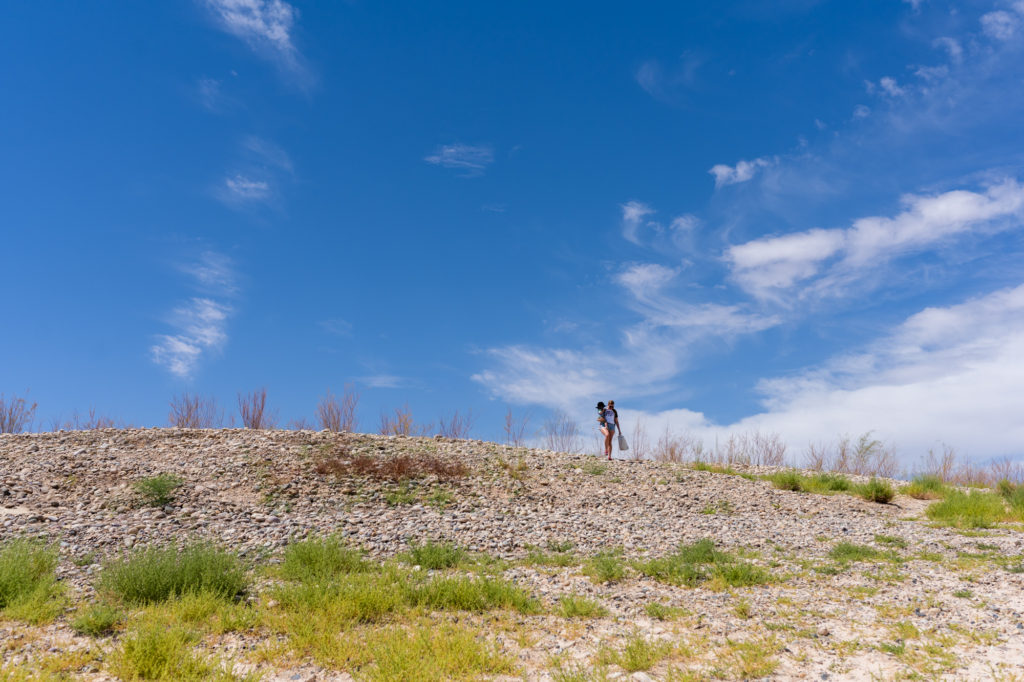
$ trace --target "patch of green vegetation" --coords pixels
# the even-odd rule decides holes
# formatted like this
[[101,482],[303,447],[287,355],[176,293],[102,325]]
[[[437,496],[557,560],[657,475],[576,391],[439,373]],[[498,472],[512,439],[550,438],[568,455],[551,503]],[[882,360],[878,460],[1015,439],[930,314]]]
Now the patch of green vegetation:
[[504,654],[494,645],[480,639],[475,632],[467,628],[450,625],[438,627],[420,626],[410,630],[399,627],[390,628],[370,645],[371,664],[359,672],[360,676],[371,682],[431,682],[437,680],[464,680],[515,674],[516,670],[513,660]]
[[594,583],[614,582],[623,579],[626,574],[626,566],[622,556],[621,547],[600,552],[586,561],[583,566],[583,574],[589,576]]
[[972,490],[968,493],[952,490],[947,495],[944,500],[930,505],[925,512],[928,518],[940,524],[960,528],[990,528],[1006,518],[1007,513],[1003,498],[994,493]]
[[[572,544],[568,543],[569,550],[561,551],[555,551],[551,550],[547,551],[535,546],[528,546],[528,552],[525,562],[529,565],[541,566],[562,567],[574,566],[579,564],[580,560],[575,554],[571,552]],[[549,543],[548,547],[553,546]]]
[[713,677],[727,679],[744,679],[761,678],[769,676],[777,669],[778,663],[774,656],[779,647],[773,638],[768,638],[763,640],[749,640],[741,642],[726,639],[726,644],[718,653],[716,657],[716,664],[710,672]]
[[163,506],[172,501],[174,491],[183,484],[183,480],[175,475],[163,473],[137,481],[132,485],[147,506]]
[[384,496],[386,503],[390,506],[399,506],[416,504],[417,498],[411,482],[407,479],[401,481],[396,489],[392,489],[384,491]]
[[874,537],[875,542],[892,546],[898,548],[903,549],[907,547],[908,543],[905,539],[894,536],[886,535],[880,535],[876,534]]
[[600,462],[588,462],[582,466],[582,471],[590,475],[596,476],[604,474],[608,469],[608,465]]
[[820,473],[809,475],[805,475],[795,470],[785,470],[761,476],[762,479],[770,481],[776,488],[796,492],[807,492],[821,494],[829,494],[837,492],[848,492],[852,490],[853,484],[847,477],[841,474],[827,473]]
[[671,643],[649,639],[638,634],[629,638],[621,651],[617,652],[614,662],[628,672],[647,671],[667,656],[668,656],[672,649]]
[[964,589],[962,590],[958,590],[953,592],[953,596],[959,598],[970,599],[974,597],[973,592],[969,590]]
[[649,617],[663,621],[669,621],[674,620],[690,614],[686,608],[669,606],[658,602],[653,602],[645,605],[645,611]]
[[35,624],[42,624],[53,620],[63,608],[64,585],[57,580],[55,571],[58,558],[56,548],[48,546],[42,541],[24,538],[7,541],[0,548],[0,612],[11,618]]
[[427,503],[439,510],[442,511],[454,502],[456,498],[453,493],[441,487],[437,487],[427,498]]
[[914,498],[924,500],[944,498],[950,489],[942,480],[939,476],[928,474],[923,474],[913,477],[911,483],[901,489],[902,493]]
[[341,575],[371,570],[371,565],[365,561],[361,551],[347,546],[341,538],[335,535],[325,537],[308,539],[290,544],[285,551],[284,557],[280,567],[281,576],[290,580],[313,581],[329,580]]
[[866,483],[857,485],[852,488],[853,492],[864,499],[868,501],[884,504],[889,503],[895,496],[895,491],[889,482],[875,477],[873,477]]
[[858,561],[871,561],[880,557],[881,553],[872,547],[845,542],[842,542],[835,545],[829,553],[829,557],[836,561],[843,563]]
[[771,581],[772,577],[770,573],[757,565],[741,561],[731,554],[715,549],[713,541],[704,539],[689,545],[683,544],[672,554],[662,557],[636,563],[636,568],[644,575],[669,584],[693,587],[712,581],[717,581],[725,585],[737,587],[764,584]]
[[710,503],[702,509],[702,513],[709,515],[721,514],[725,515],[732,514],[734,510],[731,503],[727,500],[720,500],[714,503]]
[[111,670],[122,680],[233,680],[238,679],[226,669],[193,653],[192,648],[199,640],[196,634],[178,627],[170,628],[155,624],[143,624],[136,628],[122,640],[121,647],[111,655]]
[[[705,463],[706,462],[695,462],[690,466],[693,470],[719,474],[732,475],[737,476],[749,480],[754,480],[757,478],[753,475],[748,473],[738,471],[728,466],[723,466]],[[678,482],[683,479],[677,477]]]
[[149,547],[137,550],[125,557],[108,561],[102,569],[97,586],[98,593],[121,600],[129,604],[147,604],[161,601],[191,592],[206,592],[224,598],[233,598],[245,593],[249,583],[245,569],[236,555],[211,543],[199,541],[180,547],[173,544]]
[[422,544],[410,543],[410,550],[401,557],[409,565],[417,565],[426,570],[438,570],[452,568],[468,561],[469,557],[464,549],[450,542],[436,542],[429,540]]
[[601,617],[607,614],[607,610],[598,601],[579,595],[566,595],[561,597],[558,603],[557,611],[562,617],[569,618],[592,618]]
[[104,602],[96,602],[80,608],[71,621],[71,627],[76,633],[92,637],[99,637],[111,634],[124,618],[124,614],[117,606]]

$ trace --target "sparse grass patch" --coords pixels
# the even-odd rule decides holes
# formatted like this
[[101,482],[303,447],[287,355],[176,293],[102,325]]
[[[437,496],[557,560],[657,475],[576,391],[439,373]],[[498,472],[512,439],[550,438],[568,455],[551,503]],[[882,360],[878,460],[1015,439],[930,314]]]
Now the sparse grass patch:
[[523,613],[536,613],[539,609],[539,604],[520,588],[505,580],[486,578],[478,579],[463,577],[436,577],[420,585],[406,586],[404,596],[410,605],[445,611],[471,611],[482,612],[498,608],[510,608]]
[[1006,518],[1007,514],[1003,499],[995,493],[972,490],[968,493],[952,490],[947,495],[945,499],[929,506],[926,511],[928,518],[940,524],[960,528],[989,528]]
[[347,472],[354,475],[395,482],[426,477],[431,475],[442,481],[450,481],[465,477],[471,472],[466,465],[460,462],[448,462],[427,453],[418,453],[411,455],[405,454],[393,457],[374,457],[366,455],[358,455],[347,461]]
[[953,596],[958,598],[969,599],[973,598],[973,592],[969,590],[964,589],[962,590],[958,590],[953,592]]
[[803,491],[802,480],[803,477],[797,472],[792,470],[786,470],[764,476],[768,480],[778,489],[792,491]]
[[618,548],[600,552],[586,561],[583,566],[583,574],[589,576],[594,583],[614,582],[623,579],[626,574],[626,567],[622,557],[622,550]]
[[560,616],[567,618],[592,618],[601,617],[607,614],[607,610],[598,601],[579,595],[574,595],[570,594],[560,598],[557,609]]
[[437,486],[427,498],[427,503],[441,511],[442,511],[455,501],[456,497],[452,492]]
[[568,544],[569,549],[562,551],[545,551],[537,547],[528,547],[528,552],[525,562],[530,565],[540,566],[563,567],[578,565],[581,561],[575,554],[571,552],[572,544]]
[[56,579],[57,550],[38,540],[19,538],[7,542],[0,546],[0,612],[11,618],[35,624],[41,624],[53,620],[63,607],[64,586]]
[[717,657],[718,664],[711,670],[711,675],[717,678],[742,679],[760,678],[770,676],[778,666],[778,662],[774,655],[779,647],[774,639],[769,638],[762,640],[751,640],[740,642],[726,639],[726,645],[719,650]]
[[857,561],[871,561],[880,557],[881,553],[872,547],[845,542],[842,542],[835,545],[829,553],[829,557],[838,562],[845,563]]
[[127,680],[194,680],[207,679],[213,671],[210,665],[192,653],[192,647],[198,640],[198,636],[179,627],[167,628],[153,623],[139,627],[125,637],[119,650],[114,653],[112,659],[112,670],[119,678]]
[[608,465],[600,462],[587,462],[582,467],[582,471],[590,475],[596,476],[604,474],[608,469]]
[[760,478],[770,481],[777,489],[799,492],[807,492],[821,494],[829,494],[837,492],[851,492],[854,487],[851,481],[844,475],[832,473],[821,473],[805,475],[795,470],[785,470],[762,476]]
[[628,672],[647,671],[663,659],[668,656],[672,649],[671,643],[662,641],[656,641],[637,634],[629,638],[622,650],[615,655],[614,662]]
[[397,488],[384,491],[384,496],[386,503],[390,506],[398,506],[415,504],[417,500],[416,495],[412,488],[412,484],[408,479],[404,479],[399,483]]
[[771,581],[771,574],[759,566],[740,560],[728,553],[715,549],[714,544],[710,539],[704,539],[689,545],[681,545],[674,554],[637,563],[636,568],[643,574],[664,583],[692,587],[712,581],[724,586],[747,586],[763,584]]
[[942,480],[939,476],[928,474],[923,474],[913,478],[910,484],[902,488],[900,492],[916,499],[928,500],[931,499],[940,499],[944,497],[950,489]]
[[248,577],[237,556],[215,545],[205,542],[195,542],[180,548],[173,544],[143,548],[121,558],[108,561],[103,567],[97,586],[97,592],[118,598],[129,604],[147,604],[161,601],[191,592],[207,592],[223,598],[233,598],[244,593],[248,586]]
[[373,570],[373,565],[363,559],[363,554],[360,550],[349,547],[336,535],[319,538],[312,538],[291,544],[287,547],[280,569],[282,577],[291,580],[309,581],[328,580],[342,575]]
[[163,473],[136,481],[133,486],[142,499],[143,503],[149,506],[164,506],[173,500],[175,490],[183,484],[183,480],[175,475]]
[[690,466],[693,470],[719,474],[732,475],[738,476],[749,480],[753,480],[757,477],[751,474],[737,471],[731,467],[705,463],[706,462],[695,462]]
[[116,606],[103,602],[97,602],[81,607],[71,621],[71,627],[79,634],[94,637],[100,637],[112,633],[117,626],[124,618],[123,612]]
[[464,549],[449,542],[436,542],[429,540],[422,544],[411,543],[409,551],[401,556],[402,560],[411,565],[418,565],[425,570],[436,570],[452,568],[466,562],[469,557]]
[[494,645],[480,639],[473,630],[451,625],[445,625],[440,627],[419,626],[409,630],[397,627],[389,629],[372,644],[370,651],[373,661],[361,674],[366,680],[384,682],[425,682],[439,680],[454,680],[477,679],[498,675],[510,675],[516,672],[514,662]]
[[675,620],[684,616],[689,615],[690,612],[686,609],[681,607],[675,607],[657,602],[653,602],[645,605],[645,611],[648,616],[657,620],[666,621]]
[[906,548],[908,545],[907,541],[899,537],[887,535],[880,535],[876,534],[874,537],[875,542],[888,545],[902,549]]

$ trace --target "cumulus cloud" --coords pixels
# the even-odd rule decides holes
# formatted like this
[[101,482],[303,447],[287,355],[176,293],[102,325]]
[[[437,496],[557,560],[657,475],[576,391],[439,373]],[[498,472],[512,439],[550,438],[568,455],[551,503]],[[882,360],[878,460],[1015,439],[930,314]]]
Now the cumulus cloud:
[[192,286],[203,294],[189,299],[172,310],[165,320],[173,332],[156,336],[156,341],[150,348],[150,356],[154,363],[163,367],[179,378],[187,379],[192,377],[204,353],[221,350],[228,341],[227,322],[233,311],[232,306],[224,300],[237,292],[237,276],[230,259],[216,252],[209,251],[202,254],[196,262],[178,266],[180,270],[192,278]]
[[437,147],[433,153],[423,159],[429,163],[442,167],[464,171],[463,176],[468,177],[481,175],[494,160],[493,150],[490,146],[482,145],[469,145],[456,143]]
[[752,179],[760,169],[773,165],[776,161],[766,158],[758,158],[750,161],[741,160],[734,166],[729,166],[725,164],[716,164],[708,172],[714,176],[716,188],[748,181]]
[[901,96],[905,94],[904,88],[900,87],[896,80],[890,77],[882,77],[879,82],[879,86],[884,93],[894,97]]
[[[875,216],[857,219],[850,228],[829,230],[815,229],[783,236],[762,238],[728,248],[725,257],[735,281],[748,292],[759,298],[771,298],[821,273],[807,291],[816,295],[833,295],[854,282],[865,273],[905,254],[941,244],[961,234],[977,230],[996,230],[1016,224],[1011,219],[1024,217],[1024,186],[1009,178],[980,192],[956,190],[934,195],[907,195],[901,199],[905,209],[893,217]],[[826,271],[823,267],[829,259],[834,259]]]

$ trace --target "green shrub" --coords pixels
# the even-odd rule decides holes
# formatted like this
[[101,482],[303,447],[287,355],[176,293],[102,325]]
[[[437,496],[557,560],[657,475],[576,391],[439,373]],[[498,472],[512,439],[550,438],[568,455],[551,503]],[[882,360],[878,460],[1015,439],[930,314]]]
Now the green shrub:
[[672,648],[670,643],[653,641],[642,636],[638,635],[629,638],[624,648],[614,656],[614,662],[628,672],[634,672],[648,670],[668,655]]
[[952,489],[944,499],[929,506],[926,511],[928,518],[940,524],[964,528],[988,528],[1005,519],[1007,514],[1003,499],[995,493],[972,490],[968,493]]
[[123,619],[123,613],[118,607],[104,602],[90,604],[80,609],[71,622],[71,626],[76,633],[92,637],[100,637],[111,633]]
[[307,624],[311,622],[323,622],[331,624],[344,623],[373,623],[408,606],[407,594],[403,586],[403,574],[393,571],[385,571],[380,574],[369,573],[351,574],[334,582],[322,583],[293,583],[274,589],[272,593],[280,608],[289,618],[291,625],[285,630],[291,632],[296,624]]
[[7,541],[0,548],[0,611],[12,618],[38,624],[50,621],[58,615],[63,605],[63,585],[57,581],[55,570],[58,558],[56,548],[47,546],[43,541],[24,538]]
[[601,583],[618,581],[626,576],[626,568],[622,558],[622,549],[617,549],[601,551],[585,562],[583,569],[583,573],[591,578],[593,582]]
[[1010,509],[1011,516],[1016,520],[1024,520],[1024,486],[1014,486],[1011,484],[1004,490],[999,490]]
[[329,536],[322,538],[313,538],[291,544],[286,550],[281,567],[282,577],[292,580],[319,581],[331,579],[341,575],[372,570],[372,565],[364,560],[362,552],[357,549],[347,547],[338,536]]
[[916,499],[940,499],[944,497],[949,489],[939,476],[928,474],[923,474],[914,477],[910,483],[902,489],[903,493]]
[[895,491],[889,482],[873,477],[868,482],[855,487],[856,492],[859,496],[868,501],[885,504],[890,502],[895,497]]
[[134,487],[147,505],[152,506],[162,506],[168,504],[173,498],[173,492],[183,484],[183,479],[171,474],[160,474],[155,476],[139,480],[134,483]]
[[747,562],[717,564],[712,577],[721,579],[728,585],[732,587],[741,587],[765,584],[771,581],[771,574],[763,568]]
[[664,621],[669,620],[673,620],[687,614],[687,610],[681,607],[673,607],[657,602],[653,602],[645,605],[645,612],[652,618]]
[[782,490],[795,491],[803,491],[802,478],[798,472],[791,470],[786,470],[767,475],[767,480],[771,481],[775,487]]
[[810,484],[809,489],[814,492],[846,492],[851,490],[853,485],[849,478],[841,474],[825,473],[819,473],[809,478]]
[[129,604],[149,604],[191,592],[208,592],[224,598],[233,598],[244,593],[248,585],[247,575],[237,556],[208,542],[196,542],[180,548],[173,544],[149,547],[137,550],[125,557],[107,562],[101,572],[97,589],[101,593],[118,598]]
[[904,539],[899,537],[887,535],[876,534],[874,537],[875,542],[890,545],[902,549],[908,547],[908,542]]
[[580,564],[580,559],[574,554],[570,552],[547,552],[535,547],[530,547],[525,562],[531,565],[561,567],[566,567]]
[[468,560],[468,555],[464,549],[450,542],[435,543],[432,539],[422,544],[410,543],[410,549],[402,558],[411,565],[417,565],[426,570],[438,570],[452,568],[461,564]]
[[565,618],[593,618],[603,616],[607,614],[607,610],[597,601],[583,596],[575,595],[565,595],[559,600],[558,609],[558,613]]

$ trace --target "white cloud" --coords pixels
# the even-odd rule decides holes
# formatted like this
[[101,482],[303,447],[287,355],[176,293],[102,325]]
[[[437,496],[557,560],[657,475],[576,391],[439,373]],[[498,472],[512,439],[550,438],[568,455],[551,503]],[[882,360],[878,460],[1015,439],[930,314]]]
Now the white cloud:
[[997,10],[983,15],[980,20],[983,32],[991,38],[1002,41],[1007,41],[1013,38],[1019,27],[1019,22],[1018,18],[1006,11],[1001,10]]
[[186,306],[175,309],[170,317],[169,322],[178,332],[174,334],[158,336],[156,344],[151,347],[151,357],[156,364],[164,366],[172,373],[182,378],[191,377],[203,352],[222,348],[227,341],[226,322],[231,310],[229,306],[207,298],[192,298]]
[[645,221],[646,216],[651,215],[656,212],[649,206],[641,202],[631,201],[621,205],[622,215],[622,234],[625,239],[635,244],[641,244],[640,235],[640,230]]
[[702,413],[680,408],[652,414],[632,409],[629,400],[617,400],[619,409],[634,424],[641,420],[654,439],[666,430],[700,439],[707,446],[725,442],[731,434],[778,433],[789,446],[790,456],[797,461],[807,444],[833,442],[838,436],[873,432],[873,436],[893,446],[904,467],[911,470],[929,450],[947,444],[975,460],[1018,454],[1024,433],[1019,407],[1024,401],[1024,284],[948,307],[928,308],[911,316],[893,330],[856,353],[838,356],[821,366],[808,368],[791,376],[758,382],[765,410],[732,423],[715,423]]
[[278,169],[291,173],[293,169],[292,161],[289,156],[281,147],[266,139],[253,135],[249,135],[242,140],[242,148],[251,158],[255,162],[267,167]]
[[853,113],[853,117],[856,119],[862,119],[867,117],[871,114],[871,109],[865,105],[860,104],[855,107]]
[[959,64],[963,62],[963,49],[959,41],[950,37],[939,37],[933,41],[933,45],[945,49],[952,63]]
[[458,144],[442,145],[436,148],[434,153],[423,159],[429,163],[443,167],[465,171],[464,177],[478,176],[494,161],[493,150],[490,146],[478,145],[480,146]]
[[224,183],[222,197],[230,203],[260,201],[267,199],[272,195],[269,183],[264,180],[256,180],[239,174],[225,178]]
[[358,377],[357,381],[371,388],[399,388],[408,385],[408,381],[404,377],[386,374],[379,374],[370,376]]
[[681,103],[686,92],[696,84],[698,71],[705,61],[703,57],[691,52],[687,52],[682,55],[676,64],[666,69],[658,60],[649,60],[640,65],[634,75],[635,80],[642,89],[657,100],[672,104]]
[[173,333],[156,336],[156,343],[150,347],[150,356],[155,364],[162,366],[180,378],[191,378],[203,354],[208,351],[221,350],[227,341],[227,321],[233,311],[232,307],[221,299],[237,293],[237,276],[229,258],[215,252],[209,251],[202,254],[197,262],[179,266],[179,270],[191,276],[194,286],[207,295],[190,298],[186,303],[175,308],[167,318],[167,322],[173,329]]
[[817,275],[826,260],[835,257],[835,261],[821,278],[809,284],[805,292],[820,296],[837,294],[867,272],[907,253],[939,245],[958,235],[975,230],[996,230],[1015,224],[1007,221],[1024,216],[1024,187],[1013,179],[989,186],[983,193],[955,190],[935,195],[907,195],[901,199],[905,209],[893,217],[875,216],[858,219],[847,229],[824,230],[815,229],[783,236],[764,238],[730,247],[725,255],[734,279],[748,292],[759,298],[776,298],[781,292]]
[[723,164],[716,164],[709,171],[715,178],[715,188],[750,181],[760,169],[773,165],[776,161],[766,158],[758,158],[750,161],[741,160],[734,167]]
[[292,6],[281,0],[206,0],[207,5],[217,17],[223,29],[248,43],[255,50],[275,55],[289,65],[293,65],[298,54],[292,40],[292,32],[298,11]]
[[905,90],[891,77],[884,77],[880,79],[879,86],[886,94],[895,97],[901,96],[905,94]]

